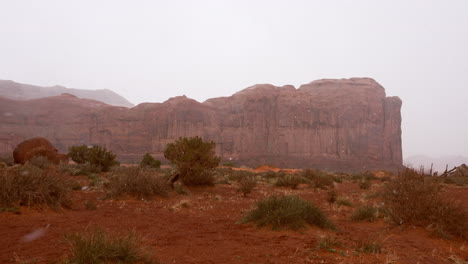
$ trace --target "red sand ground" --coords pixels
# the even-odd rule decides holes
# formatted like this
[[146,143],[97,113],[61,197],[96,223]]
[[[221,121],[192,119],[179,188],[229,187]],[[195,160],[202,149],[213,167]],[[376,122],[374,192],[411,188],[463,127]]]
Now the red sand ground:
[[[468,259],[468,244],[460,240],[445,240],[431,236],[430,232],[420,227],[393,227],[381,219],[375,222],[353,222],[349,220],[354,208],[329,205],[326,201],[326,191],[309,189],[294,190],[261,184],[245,199],[235,185],[220,184],[213,187],[190,188],[190,195],[171,194],[170,198],[156,198],[150,201],[140,201],[132,199],[118,200],[101,200],[102,193],[94,191],[73,191],[73,209],[60,212],[22,208],[20,214],[8,213],[0,213],[0,263],[51,263],[62,258],[70,253],[69,246],[64,238],[65,234],[99,226],[108,231],[117,231],[134,230],[143,235],[143,242],[162,263],[346,263],[406,263],[410,264],[451,263],[466,263]],[[244,214],[259,200],[272,194],[296,194],[319,205],[338,227],[339,231],[325,231],[314,227],[300,231],[273,231],[268,228],[258,229],[250,224],[237,224]],[[377,201],[364,198],[368,194],[373,193],[382,183],[374,181],[371,189],[364,191],[359,189],[357,184],[347,181],[336,185],[339,196],[346,197],[355,204],[373,204]],[[378,254],[355,253],[357,243],[367,240],[372,241],[381,241],[383,252]],[[318,240],[327,235],[335,236],[343,245],[334,248],[336,252],[317,248]],[[448,187],[450,195],[460,200],[468,207],[468,188]],[[44,236],[30,242],[23,242],[21,238],[32,231],[48,226]],[[86,210],[84,204],[89,200],[96,202],[98,210]],[[15,262],[15,256],[19,259],[31,262]],[[184,202],[188,207],[181,206]]]

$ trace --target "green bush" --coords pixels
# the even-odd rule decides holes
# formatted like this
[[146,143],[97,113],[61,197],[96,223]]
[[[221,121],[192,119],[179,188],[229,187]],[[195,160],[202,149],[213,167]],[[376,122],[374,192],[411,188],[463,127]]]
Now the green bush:
[[368,181],[377,179],[373,172],[368,171],[364,171],[366,172],[355,173],[350,176],[350,179],[354,182]]
[[455,202],[447,199],[442,196],[441,191],[442,187],[438,179],[419,173],[412,169],[408,169],[388,182],[383,189],[382,199],[385,204],[385,211],[390,221],[398,225],[407,224],[420,225],[426,227],[430,227],[434,232],[443,237],[457,236],[468,240],[468,211]]
[[156,168],[160,168],[161,164],[161,161],[157,160],[152,157],[150,153],[146,153],[143,157],[142,161],[140,162],[140,166],[143,167]]
[[48,169],[51,165],[51,163],[47,157],[41,156],[36,156],[27,162],[31,165],[36,167],[40,169]]
[[353,207],[353,206],[352,202],[347,199],[343,198],[338,198],[336,201],[336,205],[340,206],[344,206]]
[[279,229],[297,229],[306,227],[308,225],[314,225],[320,228],[325,228],[336,229],[333,224],[320,209],[310,202],[304,200],[297,196],[271,196],[256,203],[256,208],[249,212],[242,220],[243,223],[254,222],[259,227],[271,225],[274,230]]
[[339,182],[340,180],[339,178],[322,171],[307,169],[302,172],[302,176],[305,178],[310,180],[314,188],[325,189],[334,187],[334,182]]
[[73,146],[69,147],[69,150],[67,156],[72,159],[72,160],[78,164],[83,164],[89,161],[88,158],[89,147],[86,145],[82,145],[80,146]]
[[108,191],[108,197],[112,198],[119,197],[126,194],[142,199],[147,199],[153,196],[164,196],[162,197],[168,196],[169,186],[165,177],[158,172],[154,170],[137,167],[125,167],[127,168],[122,168],[116,172],[110,177],[109,182],[105,185]]
[[69,234],[66,237],[71,247],[71,256],[67,263],[82,264],[122,263],[159,263],[158,261],[150,258],[146,249],[141,246],[140,237],[133,231],[125,233],[120,233],[109,235],[100,229],[96,229],[90,232]]
[[[254,172],[243,170],[235,170],[229,169],[226,174],[228,175],[228,180],[231,181],[236,181],[238,182],[243,179],[249,177],[254,177],[256,174]],[[216,169],[219,170],[221,169]],[[223,170],[225,170],[224,168]]]
[[371,222],[375,220],[376,220],[377,216],[378,209],[374,207],[370,206],[359,206],[350,218],[354,221],[367,221]]
[[252,191],[255,187],[257,183],[254,177],[245,177],[239,180],[239,186],[238,190],[243,193],[244,197],[248,196],[246,195],[248,194],[252,192]]
[[54,209],[57,209],[61,207],[70,208],[71,202],[68,196],[70,186],[68,182],[58,175],[51,171],[46,170],[42,170],[34,166],[28,165],[24,166],[20,166],[15,168],[0,170],[0,207],[11,207],[23,205],[23,206],[46,205]]
[[89,147],[85,145],[80,146],[73,146],[69,148],[68,156],[75,162],[79,164],[89,163],[91,165],[99,167],[103,172],[107,172],[112,166],[119,165],[119,162],[115,160],[116,155],[104,147],[98,146]]
[[97,165],[93,165],[89,163],[86,163],[82,164],[74,164],[68,165],[68,173],[73,176],[81,175],[88,176],[92,175],[93,174],[98,174],[102,172],[102,171],[101,167]]
[[275,181],[275,186],[282,187],[286,187],[294,189],[296,189],[299,184],[308,183],[311,181],[299,175],[295,174],[283,174],[282,177],[278,177],[276,183]]
[[213,174],[211,170],[217,167],[221,159],[215,155],[215,142],[205,142],[199,137],[193,137],[191,138],[179,138],[176,142],[168,144],[164,154],[165,158],[171,161],[177,168],[180,174],[180,177],[183,183],[187,185],[214,185],[214,180]]

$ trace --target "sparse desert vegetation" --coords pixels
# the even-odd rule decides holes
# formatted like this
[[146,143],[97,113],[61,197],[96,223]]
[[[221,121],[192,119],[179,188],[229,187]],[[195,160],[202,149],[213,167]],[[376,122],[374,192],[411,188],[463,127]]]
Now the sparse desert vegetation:
[[[0,168],[0,218],[3,224],[0,229],[9,234],[0,244],[5,246],[0,249],[0,261],[19,263],[136,263],[189,263],[214,260],[219,263],[266,262],[276,260],[286,263],[307,263],[307,259],[323,261],[327,263],[378,263],[396,259],[403,263],[412,263],[415,257],[424,259],[427,252],[437,250],[437,255],[430,257],[442,262],[466,259],[466,200],[454,201],[455,197],[468,197],[468,190],[464,187],[410,170],[381,179],[368,172],[360,174],[336,174],[312,170],[295,171],[282,170],[244,169],[234,167],[210,169],[210,185],[200,185],[185,181],[176,182],[174,189],[170,189],[170,179],[179,168],[156,168],[149,166],[114,166],[107,172],[94,169],[90,163],[54,165],[40,158],[26,164]],[[50,247],[41,236],[29,244],[38,251],[23,250],[18,242],[35,227],[39,227],[49,239],[56,239],[58,247]],[[419,241],[424,242],[420,248],[410,253],[403,249]],[[17,225],[17,221],[25,221],[30,227]],[[90,223],[104,227],[100,229],[89,228]],[[363,181],[369,182],[369,189],[360,186]],[[452,196],[452,191],[462,196]]]
[[279,229],[297,229],[304,228],[308,225],[313,225],[322,228],[336,229],[334,225],[317,206],[297,196],[271,196],[256,203],[256,207],[245,216],[242,220],[243,223],[254,222],[258,227],[267,226],[271,226],[274,230]]
[[182,182],[187,185],[210,185],[214,184],[214,178],[212,170],[217,167],[221,159],[215,155],[215,142],[204,142],[202,138],[198,137],[194,137],[192,138],[180,138],[173,143],[168,144],[164,154],[164,156],[174,164],[178,171]]
[[31,207],[32,206],[48,206],[54,209],[58,209],[63,207],[70,208],[70,202],[68,194],[70,190],[68,182],[64,178],[50,170],[44,170],[32,165],[21,166],[3,169],[0,170],[0,207],[5,208],[9,208],[23,206]]
[[66,234],[66,238],[71,248],[71,256],[61,263],[80,264],[90,264],[113,263],[131,264],[131,263],[154,264],[159,263],[154,257],[152,258],[145,248],[142,247],[139,235],[134,231],[122,232],[111,234],[107,233],[100,228],[93,229],[95,230]]

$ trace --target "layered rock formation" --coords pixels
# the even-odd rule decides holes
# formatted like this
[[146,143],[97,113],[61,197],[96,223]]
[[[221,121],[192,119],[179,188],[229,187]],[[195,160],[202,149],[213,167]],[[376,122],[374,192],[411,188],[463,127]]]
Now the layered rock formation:
[[103,102],[114,106],[133,107],[134,105],[132,104],[123,97],[112,91],[107,89],[91,90],[68,88],[61,86],[44,87],[25,84],[18,83],[8,80],[0,80],[0,96],[3,97],[16,100],[25,100],[55,96],[65,93],[71,94],[81,98],[91,99]]
[[386,97],[384,88],[372,79],[364,78],[321,80],[312,82],[296,89],[292,86],[255,85],[228,97],[211,99],[201,103],[183,96],[172,98],[163,103],[143,103],[131,109],[110,106],[96,101],[80,99],[70,95],[65,95],[21,102],[5,99],[0,100],[0,153],[9,152],[19,141],[36,136],[46,137],[62,152],[72,145],[89,144],[103,145],[116,152],[121,161],[140,160],[145,152],[151,152],[156,158],[163,159],[164,146],[180,137],[197,135],[216,142],[218,154],[225,160],[251,166],[266,164],[282,167],[307,168],[311,167],[341,171],[353,171],[371,169],[398,169],[402,164],[400,99],[396,97]]

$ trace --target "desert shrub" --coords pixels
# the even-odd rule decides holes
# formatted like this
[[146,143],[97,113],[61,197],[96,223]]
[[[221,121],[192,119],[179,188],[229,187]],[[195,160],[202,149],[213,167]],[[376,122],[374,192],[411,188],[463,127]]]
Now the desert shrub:
[[360,241],[357,246],[356,251],[370,254],[378,254],[382,253],[382,250],[383,246],[381,241],[375,240],[377,241]]
[[454,184],[460,186],[468,186],[468,177],[466,176],[452,176],[448,177],[442,177],[442,179],[443,183],[450,184]]
[[220,158],[215,155],[215,142],[205,142],[199,137],[193,137],[191,138],[179,138],[176,142],[168,144],[164,154],[165,158],[171,161],[177,168],[180,174],[180,178],[185,185],[214,185],[214,179],[213,174],[209,171],[219,166]]
[[237,167],[237,165],[235,163],[231,162],[226,162],[222,164],[223,166],[228,167]]
[[10,207],[23,205],[27,206],[42,205],[46,205],[54,209],[57,209],[61,207],[69,208],[71,204],[70,200],[68,199],[69,185],[63,178],[51,171],[47,170],[42,170],[34,166],[27,165],[4,170],[0,170],[0,207]]
[[35,166],[36,167],[40,169],[48,169],[51,165],[51,163],[47,157],[41,156],[35,156],[28,161],[29,165]]
[[268,171],[263,173],[262,172],[261,176],[266,179],[273,179],[277,178],[282,177],[286,174],[285,173],[281,171],[280,172]]
[[189,195],[190,193],[190,192],[187,188],[182,185],[176,185],[174,186],[174,190],[177,194],[184,195]]
[[468,240],[468,212],[457,203],[443,198],[441,194],[441,185],[438,179],[419,173],[412,169],[408,169],[387,183],[383,190],[382,198],[385,204],[385,211],[390,221],[398,225],[405,224],[411,224],[429,227],[436,233],[444,237],[457,236]]
[[106,179],[104,178],[99,174],[91,173],[93,174],[88,175],[89,183],[89,187],[100,187],[105,183]]
[[80,146],[73,146],[69,148],[68,156],[74,161],[79,164],[89,163],[91,165],[99,167],[103,172],[107,172],[111,167],[119,164],[119,162],[115,160],[116,155],[104,147],[99,146],[95,146],[89,147],[85,145]]
[[252,191],[255,187],[257,183],[254,177],[245,177],[239,180],[239,186],[238,190],[243,193],[244,197],[248,196],[246,195],[248,194],[252,192]]
[[298,229],[306,227],[308,225],[314,225],[320,228],[328,228],[332,229],[336,228],[320,209],[310,202],[304,200],[297,196],[271,196],[256,203],[256,208],[249,212],[242,220],[243,223],[254,222],[259,227],[271,225],[274,230],[279,229]]
[[107,234],[101,229],[95,229],[95,230],[82,233],[75,233],[67,235],[66,238],[71,247],[71,256],[68,262],[76,264],[90,264],[113,263],[160,263],[156,260],[151,259],[146,250],[141,244],[139,236],[133,231],[125,233]]
[[339,182],[340,180],[339,178],[325,172],[316,170],[307,169],[302,172],[302,176],[305,178],[310,180],[313,187],[316,188],[323,189],[332,188],[334,185],[334,181]]
[[353,206],[352,202],[347,199],[343,198],[338,198],[336,202],[336,205],[340,206],[344,206],[353,207]]
[[371,222],[375,220],[377,217],[377,215],[378,209],[374,207],[370,206],[359,206],[352,215],[351,218],[354,221],[367,221]]
[[331,204],[335,203],[337,200],[337,193],[335,189],[333,189],[327,192],[327,202]]
[[78,164],[82,164],[87,162],[88,161],[88,157],[89,147],[86,145],[83,145],[79,146],[73,146],[69,147],[69,150],[67,156],[72,159],[72,160]]
[[68,180],[68,185],[71,190],[77,191],[82,189],[82,187],[80,183],[74,180]]
[[342,247],[343,245],[341,241],[337,240],[338,239],[334,236],[326,235],[328,236],[321,237],[317,242],[317,246],[319,249],[323,249],[330,250],[336,247]]
[[107,172],[112,166],[119,165],[119,162],[115,160],[116,155],[110,151],[109,151],[104,147],[97,146],[93,146],[93,147],[88,150],[90,150],[88,156],[89,162],[91,165],[95,165],[101,168],[103,172]]
[[70,165],[70,174],[74,176],[80,175],[89,176],[93,174],[98,174],[102,172],[102,168],[100,166],[88,163],[83,163],[85,164],[78,164]]
[[122,168],[117,172],[110,176],[109,182],[105,185],[108,191],[108,197],[113,198],[126,194],[134,196],[140,199],[148,199],[155,195],[162,196],[167,196],[169,189],[166,178],[155,170],[145,169],[138,167],[128,167],[126,168]]
[[85,205],[85,209],[88,210],[97,210],[97,206],[95,202],[96,201],[91,200],[87,200],[84,205]]
[[228,173],[227,173],[229,182],[230,181],[234,181],[238,182],[244,178],[253,177],[257,174],[255,173],[250,171],[242,170],[234,170],[230,169]]
[[371,181],[367,179],[362,179],[364,180],[360,180],[358,186],[359,184],[359,188],[362,189],[370,189],[371,185]]
[[282,187],[288,187],[294,189],[296,189],[299,184],[306,183],[310,183],[310,180],[307,179],[299,175],[295,174],[283,174],[282,177],[278,177],[276,183],[275,181],[275,186]]
[[142,161],[140,162],[140,166],[143,167],[156,168],[160,168],[161,164],[161,161],[157,160],[152,157],[150,153],[146,153],[143,157]]
[[350,176],[350,179],[355,182],[371,180],[377,179],[373,172],[368,171],[364,171],[366,172],[355,173]]

